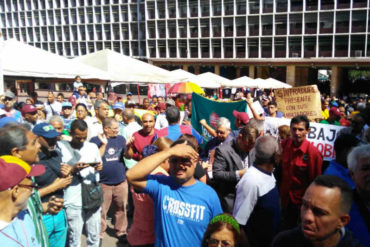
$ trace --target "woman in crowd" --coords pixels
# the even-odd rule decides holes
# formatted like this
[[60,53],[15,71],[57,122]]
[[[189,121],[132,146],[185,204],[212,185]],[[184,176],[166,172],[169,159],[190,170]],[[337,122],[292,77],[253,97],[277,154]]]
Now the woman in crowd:
[[204,235],[202,242],[202,247],[220,247],[218,246],[227,247],[237,247],[241,245],[241,237],[239,224],[237,222],[231,215],[225,213],[215,216],[210,222]]

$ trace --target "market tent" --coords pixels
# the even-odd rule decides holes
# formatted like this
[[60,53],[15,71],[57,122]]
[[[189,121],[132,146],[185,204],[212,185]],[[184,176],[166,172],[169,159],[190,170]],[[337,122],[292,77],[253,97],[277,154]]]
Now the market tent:
[[292,86],[286,83],[280,81],[273,78],[269,78],[265,80],[268,84],[269,86],[270,84],[270,88],[275,88],[273,89],[280,88],[291,88]]
[[258,86],[254,79],[251,78],[246,76],[245,76],[238,78],[231,81],[231,87],[236,87],[243,88],[241,87],[257,88]]
[[[174,77],[169,81],[172,83],[186,82],[190,82],[194,83],[203,88],[209,88],[214,89],[219,88],[221,87],[220,80],[220,79],[216,77],[218,75],[208,72],[198,75],[196,75],[180,78],[182,77]],[[224,79],[228,80],[225,78],[224,78]]]
[[170,72],[166,70],[148,63],[141,61],[107,49],[105,49],[100,51],[75,58],[74,60],[78,61],[85,64],[101,69],[105,71],[109,74],[110,81],[119,82],[131,82],[154,83],[166,83],[171,76]]
[[177,69],[177,70],[170,71],[171,75],[172,77],[173,75],[173,78],[181,79],[183,78],[187,78],[195,76],[195,74],[189,72],[181,69]]
[[2,60],[3,74],[6,76],[33,77],[40,78],[56,78],[71,79],[78,75],[85,79],[109,80],[108,74],[103,71],[80,63],[44,50],[18,41],[14,39],[10,39],[3,42],[3,55]]

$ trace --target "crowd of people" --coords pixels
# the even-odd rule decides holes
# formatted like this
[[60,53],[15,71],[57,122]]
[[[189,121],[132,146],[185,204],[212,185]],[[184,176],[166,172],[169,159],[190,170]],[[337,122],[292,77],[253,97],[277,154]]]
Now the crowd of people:
[[[191,98],[183,95],[175,98],[154,97],[144,98],[141,105],[136,103],[129,92],[124,100],[114,93],[87,92],[80,78],[76,77],[73,95],[67,99],[60,93],[49,92],[46,103],[39,101],[36,92],[32,92],[25,102],[18,102],[15,94],[9,90],[1,97],[0,108],[0,243],[4,246],[30,246],[73,247],[81,246],[82,232],[86,234],[86,246],[102,246],[107,228],[109,208],[113,208],[114,231],[119,242],[133,246],[200,246],[217,247],[249,246],[253,247],[306,246],[328,247],[337,246],[370,246],[370,159],[369,98],[348,98],[322,97],[322,118],[311,120],[326,124],[346,126],[338,134],[334,142],[335,158],[329,162],[324,161],[321,152],[306,138],[310,130],[310,120],[304,115],[295,116],[287,126],[279,126],[279,137],[264,133],[263,122],[266,117],[285,117],[274,100],[273,93],[256,92],[254,99],[251,90],[237,92],[236,99],[248,101],[253,118],[245,112],[233,111],[236,129],[232,131],[230,119],[219,117],[214,128],[203,119],[199,122],[213,138],[207,142],[191,125]],[[259,114],[252,105],[255,100],[260,102],[264,112]]]

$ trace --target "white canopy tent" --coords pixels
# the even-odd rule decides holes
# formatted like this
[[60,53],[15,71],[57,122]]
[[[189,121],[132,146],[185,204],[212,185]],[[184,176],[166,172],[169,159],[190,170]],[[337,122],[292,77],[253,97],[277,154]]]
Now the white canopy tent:
[[73,78],[77,75],[84,79],[110,80],[108,74],[103,71],[80,63],[72,60],[49,52],[44,50],[18,41],[14,39],[11,39],[3,42],[4,48],[3,46],[2,60],[3,74],[7,76],[34,77],[41,78],[58,78],[69,79]]
[[292,86],[286,83],[280,81],[273,78],[269,78],[265,80],[266,82],[269,86],[269,88],[275,88],[273,89],[280,88],[291,88]]
[[[192,82],[203,88],[209,88],[213,89],[220,88],[221,86],[220,82],[222,79],[229,80],[227,79],[217,75],[210,72],[207,72],[199,75],[195,75],[184,77],[174,77],[171,79],[171,83],[186,82]],[[187,73],[191,74],[191,73],[184,71]]]
[[112,82],[123,82],[160,83],[166,83],[171,76],[170,72],[166,70],[150,64],[124,55],[110,50],[109,49],[105,49],[100,51],[75,58],[74,60],[78,61],[85,64],[101,69],[105,71],[109,74],[109,77]]
[[174,79],[175,77],[176,79],[176,80],[184,78],[189,78],[195,76],[195,74],[189,72],[181,69],[177,69],[177,70],[170,71],[170,72]]
[[243,88],[241,87],[257,88],[258,86],[254,79],[251,78],[246,76],[245,76],[238,78],[231,81],[232,82],[231,85],[232,87],[236,87]]

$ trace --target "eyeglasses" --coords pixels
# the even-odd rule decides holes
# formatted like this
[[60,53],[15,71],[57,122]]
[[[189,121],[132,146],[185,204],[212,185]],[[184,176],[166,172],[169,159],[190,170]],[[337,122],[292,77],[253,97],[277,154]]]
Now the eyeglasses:
[[225,247],[231,247],[235,246],[229,241],[225,240],[219,240],[211,238],[210,238],[206,241],[208,242],[208,246],[211,247],[220,247],[218,246]]
[[[18,187],[21,187],[33,190],[33,189],[37,189],[38,187],[38,186],[33,184],[29,185],[25,184],[17,184]],[[14,187],[7,189],[10,190],[16,186],[12,186]]]

